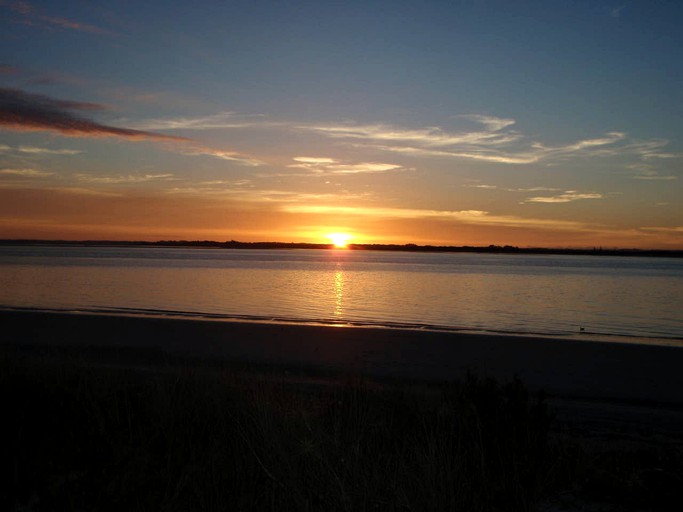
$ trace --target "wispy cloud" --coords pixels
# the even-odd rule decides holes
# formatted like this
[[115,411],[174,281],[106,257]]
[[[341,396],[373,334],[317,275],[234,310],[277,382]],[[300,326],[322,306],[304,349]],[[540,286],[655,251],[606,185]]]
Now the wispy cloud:
[[[474,127],[469,129],[451,130],[439,126],[405,127],[382,123],[359,124],[351,121],[344,122],[301,123],[286,121],[271,121],[260,115],[247,115],[225,111],[205,116],[152,119],[131,124],[135,129],[152,130],[267,129],[278,129],[314,133],[327,138],[339,140],[352,147],[380,151],[414,157],[430,157],[469,160],[519,166],[540,163],[551,165],[571,158],[604,158],[622,156],[630,156],[642,161],[681,157],[676,153],[663,151],[668,140],[638,140],[628,139],[627,134],[620,131],[611,131],[598,136],[585,138],[554,146],[537,140],[531,140],[515,129],[515,120],[510,118],[473,114],[452,116],[453,118],[474,123]],[[298,161],[294,166],[313,172],[333,172],[332,165],[345,165],[345,162]],[[349,167],[346,172],[371,172],[372,167],[366,167],[366,171]]]
[[111,30],[105,29],[95,25],[74,20],[69,18],[58,16],[49,16],[29,2],[23,1],[0,1],[0,6],[4,6],[17,16],[19,22],[31,26],[41,26],[51,28],[56,28],[100,35],[116,35]]
[[38,170],[30,168],[0,168],[0,175],[19,177],[26,178],[35,178],[46,177],[54,175],[54,173],[43,171]]
[[64,85],[82,88],[92,85],[92,81],[77,75],[66,72],[62,70],[58,71],[53,70],[48,72],[35,70],[25,66],[6,65],[0,64],[0,75],[5,75],[10,80],[16,82],[19,80],[24,84],[33,85]]
[[423,156],[456,158],[516,165],[529,164],[547,160],[586,156],[600,156],[600,150],[623,141],[627,135],[621,132],[609,132],[600,137],[584,139],[558,146],[549,146],[539,142],[525,142],[524,137],[517,131],[510,129],[516,122],[512,119],[475,115],[460,116],[476,123],[482,128],[477,130],[453,132],[439,127],[429,127],[410,129],[383,124],[360,125],[351,123],[335,124],[300,125],[295,128],[311,131],[327,137],[341,139],[350,139],[353,145],[412,156]]
[[621,145],[609,148],[602,148],[598,151],[593,152],[597,156],[606,156],[629,155],[637,157],[644,162],[678,158],[683,157],[683,153],[675,153],[663,150],[670,142],[664,139],[652,139],[650,140],[630,140]]
[[176,194],[209,195],[221,194],[225,195],[241,193],[251,193],[253,185],[251,180],[242,179],[240,180],[212,180],[194,181],[190,182],[186,181],[182,184],[166,190],[167,193]]
[[470,184],[465,186],[469,188],[491,189],[490,190],[498,189],[499,187],[494,185],[478,184]]
[[73,30],[102,35],[113,35],[112,31],[101,28],[91,24],[80,22],[66,18],[58,17],[40,16],[40,20],[48,24],[59,27],[63,29]]
[[654,181],[669,181],[678,179],[678,177],[674,175],[661,175],[659,171],[651,164],[646,162],[639,162],[628,166],[629,169],[637,173],[632,176],[632,179]]
[[602,137],[582,140],[562,146],[549,147],[539,143],[532,144],[532,148],[543,151],[548,154],[561,154],[574,153],[593,148],[611,145],[622,140],[626,137],[625,133],[619,132],[609,132]]
[[351,174],[378,173],[401,170],[406,170],[401,165],[376,162],[348,163],[338,160],[330,158],[318,157],[306,157],[302,156],[292,159],[298,163],[289,165],[288,167],[302,169],[319,174],[333,174],[338,175]]
[[464,159],[506,164],[513,164],[517,165],[534,163],[540,160],[538,155],[521,153],[517,154],[505,153],[501,151],[481,148],[473,148],[469,151],[441,150],[410,146],[369,144],[363,144],[362,146],[378,150],[391,152],[414,156],[440,157]]
[[509,188],[504,190],[515,192],[536,192],[549,191],[551,191],[549,192],[561,190],[560,189],[551,187],[531,187],[527,188]]
[[651,231],[663,232],[679,234],[683,235],[683,226],[675,226],[673,227],[643,227],[639,229],[641,229]]
[[465,187],[470,188],[475,188],[493,190],[499,190],[509,192],[550,192],[562,190],[557,188],[540,186],[524,188],[516,188],[500,187],[496,185],[473,183],[469,183],[464,185]]
[[97,188],[91,189],[79,187],[58,187],[50,189],[58,193],[63,194],[86,196],[105,197],[123,197],[122,193],[118,191],[106,190],[101,188]]
[[66,149],[54,149],[34,147],[21,146],[15,150],[20,153],[33,154],[44,155],[42,154],[57,155],[75,155],[84,152],[80,150]]
[[477,210],[464,210],[458,211],[371,207],[306,205],[298,204],[289,204],[281,207],[284,211],[292,213],[325,214],[341,216],[377,217],[385,219],[432,219],[458,221],[466,224],[503,226],[508,227],[524,227],[544,229],[575,230],[584,230],[589,228],[584,223],[549,219],[537,219],[514,216],[491,215],[489,212]]
[[282,205],[296,205],[325,202],[324,203],[344,201],[357,201],[367,199],[367,194],[335,193],[312,193],[254,188],[252,182],[248,180],[225,181],[218,180],[193,183],[186,186],[180,186],[169,189],[166,193],[181,195],[210,196],[221,196],[245,203],[252,203],[260,206],[264,205],[284,207]]
[[632,178],[638,180],[661,181],[666,181],[677,180],[678,178],[677,176],[669,175],[663,176],[655,174],[649,175],[637,175]]
[[179,150],[182,154],[192,156],[207,156],[222,160],[230,161],[238,163],[242,165],[250,166],[254,167],[264,165],[264,162],[238,152],[228,150],[224,150],[200,146],[187,146],[179,148]]
[[59,100],[48,96],[30,93],[17,89],[0,88],[0,128],[16,131],[53,131],[65,136],[96,137],[116,137],[133,140],[184,141],[188,139],[150,132],[110,126],[96,122],[81,115],[80,112],[93,112],[107,110],[106,106],[94,103]]
[[[129,140],[144,140],[178,142],[183,144],[167,145],[167,150],[191,156],[206,156],[250,166],[259,166],[265,164],[260,160],[236,151],[213,148],[197,144],[192,139],[132,128],[121,128],[96,122],[80,114],[81,111],[94,112],[109,110],[106,105],[95,103],[59,100],[48,96],[30,93],[17,89],[0,88],[0,129],[4,128],[15,131],[53,131],[65,136],[82,137],[117,137]],[[63,149],[52,149],[22,146],[13,150],[22,153],[64,155],[72,155],[82,152],[77,150]],[[0,151],[6,151],[13,148],[0,145]],[[195,129],[200,129],[196,119]],[[220,123],[213,123],[216,128]],[[224,123],[219,127],[225,127]]]
[[31,154],[44,155],[42,154],[52,155],[74,155],[83,153],[83,150],[65,149],[58,149],[44,148],[29,146],[19,146],[14,150],[19,153]]
[[229,111],[219,113],[206,116],[192,117],[183,117],[160,119],[151,119],[132,124],[135,128],[145,130],[201,130],[222,129],[243,128],[255,126],[262,127],[281,124],[263,121],[261,115],[244,115]]
[[97,176],[85,174],[78,174],[74,177],[79,181],[91,183],[106,184],[116,184],[141,183],[155,181],[173,181],[177,179],[174,174],[156,174],[134,175],[104,176]]
[[421,147],[432,148],[469,144],[494,146],[503,145],[519,139],[519,135],[511,132],[500,132],[500,129],[510,125],[515,121],[479,116],[469,116],[484,126],[484,130],[465,132],[449,132],[438,127],[428,127],[417,129],[407,129],[383,124],[365,125],[343,124],[300,125],[296,128],[317,132],[333,138],[346,138],[380,142],[398,142],[416,144]]
[[581,193],[573,190],[571,191],[566,191],[565,193],[553,196],[541,196],[529,198],[522,202],[526,203],[565,203],[579,200],[594,199],[601,199],[605,197],[601,194],[597,193]]
[[499,131],[516,123],[515,119],[503,118],[499,118],[494,116],[471,114],[473,115],[463,115],[455,116],[462,118],[471,120],[484,126],[490,131]]
[[324,157],[306,157],[300,156],[302,157],[295,157],[292,159],[302,164],[313,165],[322,165],[333,164],[338,161],[332,158]]
[[0,64],[0,75],[11,75],[18,74],[19,72],[19,68],[15,66],[3,64]]
[[[184,117],[169,119],[156,119],[127,123],[137,130],[203,130],[237,128],[246,128],[252,126],[264,126],[269,123],[243,119],[248,118],[252,119],[262,117],[258,115],[252,116],[244,116],[229,112],[223,112],[215,115],[195,117]],[[189,156],[207,156],[221,160],[234,162],[243,165],[255,167],[265,165],[263,161],[238,151],[215,148],[198,144],[191,139],[169,136],[161,136],[172,139],[185,141],[187,143],[168,149]]]

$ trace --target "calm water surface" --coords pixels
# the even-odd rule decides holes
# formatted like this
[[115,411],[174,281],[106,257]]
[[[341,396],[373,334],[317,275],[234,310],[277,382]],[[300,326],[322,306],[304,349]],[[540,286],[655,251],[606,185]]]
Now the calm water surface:
[[683,339],[683,260],[664,258],[517,255],[304,250],[247,250],[150,248],[26,247],[0,247],[0,307],[81,310],[132,310],[152,314],[177,313],[301,321],[433,327],[544,334],[575,334],[581,332],[623,336]]

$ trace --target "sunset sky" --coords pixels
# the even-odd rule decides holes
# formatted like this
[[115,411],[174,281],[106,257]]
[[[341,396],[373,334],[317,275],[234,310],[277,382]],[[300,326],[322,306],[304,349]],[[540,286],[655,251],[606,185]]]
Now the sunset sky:
[[0,238],[156,240],[160,239],[325,242],[327,233],[347,233],[352,243],[405,243],[459,245],[511,244],[516,246],[683,248],[683,1],[619,0],[284,1],[30,1],[0,0]]

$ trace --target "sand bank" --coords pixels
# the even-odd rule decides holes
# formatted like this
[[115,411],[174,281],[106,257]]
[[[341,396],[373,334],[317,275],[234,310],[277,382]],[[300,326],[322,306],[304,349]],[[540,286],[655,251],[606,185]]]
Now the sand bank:
[[683,348],[679,347],[600,342],[563,339],[448,332],[215,321],[144,317],[41,312],[1,311],[2,331],[1,343],[6,346],[97,347],[111,349],[135,348],[160,351],[172,355],[245,362],[308,366],[318,369],[376,376],[436,380],[446,380],[464,376],[469,370],[483,376],[507,379],[517,376],[532,390],[544,389],[550,395],[683,404]]

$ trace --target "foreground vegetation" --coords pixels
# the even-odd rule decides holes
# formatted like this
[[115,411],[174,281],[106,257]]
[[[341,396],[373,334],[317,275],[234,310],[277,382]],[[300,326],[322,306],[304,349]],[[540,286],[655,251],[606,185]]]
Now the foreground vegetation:
[[562,493],[572,489],[602,499],[608,498],[621,509],[657,510],[682,491],[649,487],[642,477],[644,467],[664,464],[659,453],[609,453],[597,459],[570,441],[557,441],[551,433],[552,418],[541,396],[532,399],[519,381],[502,385],[474,378],[440,385],[376,382],[354,379],[341,381],[267,371],[191,364],[123,368],[61,358],[5,354],[0,362],[0,395],[5,433],[0,440],[0,510],[426,510],[536,510],[540,503],[557,503]]

